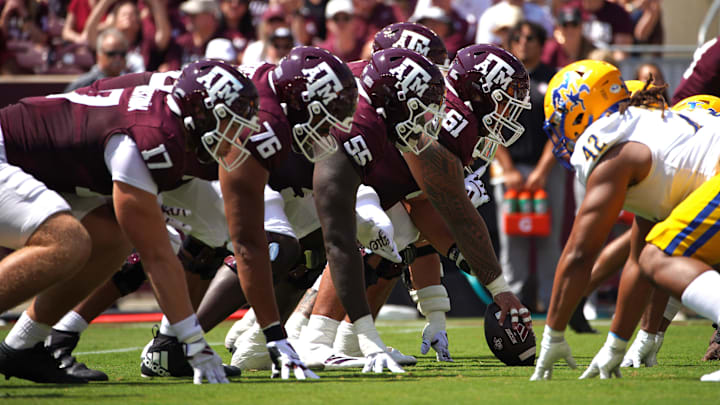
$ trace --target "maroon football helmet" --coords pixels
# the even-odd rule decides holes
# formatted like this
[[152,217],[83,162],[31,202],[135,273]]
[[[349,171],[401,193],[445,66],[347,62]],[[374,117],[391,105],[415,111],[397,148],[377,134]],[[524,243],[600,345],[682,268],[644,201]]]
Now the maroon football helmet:
[[529,76],[521,62],[508,52],[492,45],[479,44],[469,46],[460,50],[451,64],[447,78],[452,91],[464,102],[469,102],[475,114],[482,123],[489,134],[478,142],[473,153],[474,158],[481,157],[487,160],[488,155],[493,155],[497,145],[511,146],[525,130],[517,120],[522,111],[531,108],[529,100]]
[[337,142],[329,133],[331,126],[345,132],[349,132],[357,103],[358,90],[353,74],[343,62],[326,50],[315,47],[296,47],[286,56],[282,58],[271,74],[272,84],[291,124],[294,141],[293,148],[298,150],[312,162],[317,162],[337,151]]
[[361,84],[372,105],[384,119],[388,127],[388,136],[401,151],[411,151],[418,155],[422,150],[417,145],[422,132],[437,140],[444,114],[445,86],[443,76],[437,67],[422,55],[404,48],[389,48],[374,53],[361,76]]
[[[175,83],[171,92],[178,105],[184,125],[191,135],[187,141],[189,148],[195,151],[201,161],[206,162],[210,161],[210,157],[228,171],[235,169],[250,156],[250,152],[244,146],[248,139],[248,135],[259,130],[256,115],[259,103],[258,92],[251,80],[247,78],[232,66],[219,60],[200,60],[187,65],[182,71]],[[226,161],[227,149],[223,147],[225,142],[241,151],[233,161]],[[204,145],[204,150],[199,148],[199,144]],[[230,117],[229,122],[225,117]]]
[[403,22],[390,24],[376,33],[373,41],[372,48],[374,52],[384,49],[395,48],[402,48],[409,49],[421,54],[437,65],[442,70],[448,71],[449,65],[448,52],[443,42],[435,32],[423,25],[417,23]]

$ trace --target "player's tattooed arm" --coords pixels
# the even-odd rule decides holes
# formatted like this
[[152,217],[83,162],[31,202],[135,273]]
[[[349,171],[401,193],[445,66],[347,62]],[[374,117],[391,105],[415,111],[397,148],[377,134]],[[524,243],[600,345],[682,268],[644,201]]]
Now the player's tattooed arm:
[[[490,241],[489,233],[484,221],[467,197],[464,186],[462,166],[460,160],[447,149],[437,142],[432,142],[419,156],[411,153],[405,153],[404,157],[408,164],[414,177],[432,204],[446,222],[458,246],[471,267],[476,271],[478,280],[486,286],[501,275],[501,270]],[[423,137],[420,142],[428,141],[428,137]]]
[[313,179],[314,200],[322,229],[328,263],[337,294],[352,322],[370,313],[364,289],[364,277],[362,260],[356,242],[356,222],[355,211],[356,195],[361,179],[344,154],[339,152],[315,164]]
[[301,313],[304,317],[308,318],[311,316],[314,305],[318,292],[318,291],[310,288],[309,290],[308,288],[298,304],[295,311]]

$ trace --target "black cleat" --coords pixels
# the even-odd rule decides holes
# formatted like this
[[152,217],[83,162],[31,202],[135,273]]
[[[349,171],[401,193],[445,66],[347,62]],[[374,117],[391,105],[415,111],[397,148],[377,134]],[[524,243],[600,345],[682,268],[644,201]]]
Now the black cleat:
[[585,333],[596,334],[599,332],[591,326],[588,321],[585,317],[583,311],[587,298],[583,297],[573,313],[569,322],[569,326],[577,333]]
[[103,372],[98,370],[90,369],[83,363],[77,361],[72,352],[75,348],[79,340],[79,333],[75,332],[69,332],[52,329],[51,333],[47,342],[46,347],[53,357],[58,360],[60,364],[60,368],[65,369],[66,373],[90,381],[108,381],[108,376]]
[[3,341],[0,345],[0,373],[4,374],[6,379],[12,377],[16,377],[40,383],[77,384],[83,384],[88,382],[87,379],[72,375],[67,373],[65,369],[61,368],[58,360],[56,360],[44,346],[42,342],[29,349],[16,350],[10,347]]
[[[178,341],[176,337],[161,334],[156,326],[153,330],[154,339],[141,363],[141,375],[146,378],[161,377],[193,377],[194,371],[186,359],[182,344]],[[241,375],[241,368],[223,364],[223,368],[227,377],[235,377]]]

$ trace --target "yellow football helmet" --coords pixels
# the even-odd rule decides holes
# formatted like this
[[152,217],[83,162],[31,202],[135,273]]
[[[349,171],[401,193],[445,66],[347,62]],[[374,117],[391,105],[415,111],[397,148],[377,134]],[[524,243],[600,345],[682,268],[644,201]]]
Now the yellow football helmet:
[[583,133],[588,126],[605,114],[615,111],[619,102],[629,98],[630,94],[622,78],[619,70],[613,65],[606,62],[593,60],[582,60],[573,63],[558,71],[549,82],[544,101],[545,121],[544,128],[548,136],[554,144],[553,152],[560,162],[566,167],[570,169],[569,159],[574,149],[575,140]]
[[715,116],[720,116],[720,98],[715,96],[702,94],[704,95],[697,95],[688,97],[680,101],[670,109],[677,112],[682,111],[692,111],[698,109],[702,109],[706,110],[711,114]]

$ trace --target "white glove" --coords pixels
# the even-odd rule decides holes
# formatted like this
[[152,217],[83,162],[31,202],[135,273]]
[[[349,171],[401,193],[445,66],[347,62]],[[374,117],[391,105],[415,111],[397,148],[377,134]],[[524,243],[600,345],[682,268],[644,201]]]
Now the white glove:
[[614,375],[618,378],[622,377],[620,370],[620,365],[626,350],[627,342],[617,337],[611,331],[604,345],[596,355],[589,366],[579,378],[582,379],[593,378],[599,375],[601,379],[606,379],[610,378]]
[[553,331],[550,327],[546,325],[544,331],[541,346],[541,351],[537,361],[536,368],[530,380],[535,381],[543,379],[547,380],[551,379],[554,363],[564,358],[570,368],[575,369],[577,366],[576,362],[572,356],[570,347],[564,338],[564,332],[560,331]]
[[480,177],[485,173],[485,165],[476,171],[468,175],[464,180],[466,192],[472,203],[476,208],[490,201],[490,198]]
[[657,359],[657,355],[659,352],[663,344],[664,340],[664,334],[665,332],[658,331],[655,337],[655,348],[654,352],[649,355],[646,361],[646,363],[656,365],[658,364]]
[[217,354],[207,343],[203,336],[199,339],[192,342],[183,344],[184,352],[187,359],[194,371],[193,384],[202,384],[204,377],[210,384],[219,383],[228,383],[223,366],[221,358]]
[[621,367],[630,367],[639,368],[643,363],[648,367],[652,367],[657,364],[655,353],[657,353],[656,340],[656,334],[649,334],[640,328],[633,343],[628,350],[621,364]]
[[387,348],[380,338],[373,322],[372,316],[369,314],[358,319],[353,323],[353,327],[358,337],[358,342],[361,350],[366,360],[363,372],[367,372],[372,371],[380,374],[386,367],[392,372],[399,373],[404,373],[404,371],[390,355],[387,351]]
[[449,352],[449,344],[446,331],[442,330],[433,335],[432,337],[426,336],[427,324],[423,332],[423,338],[421,346],[421,353],[426,354],[431,346],[436,352],[436,360],[444,362],[453,362]]
[[384,368],[388,368],[391,372],[396,373],[403,373],[405,372],[399,364],[393,359],[389,353],[385,352],[378,352],[369,355],[365,357],[366,362],[363,368],[362,372],[365,373],[372,371],[376,373],[383,373]]
[[438,361],[453,362],[449,352],[449,344],[447,334],[445,328],[445,312],[435,311],[427,314],[427,322],[423,330],[422,334],[421,353],[426,355],[431,347],[436,351],[436,358]]
[[181,231],[186,234],[192,232],[192,226],[181,221],[178,217],[188,217],[192,215],[192,211],[186,208],[169,206],[162,204],[161,209],[164,215],[166,224],[167,224]]
[[319,377],[305,366],[292,346],[285,338],[267,343],[267,347],[273,364],[271,378],[281,377],[283,379],[289,379],[290,375],[291,368],[296,379],[303,380],[307,378],[318,379]]

